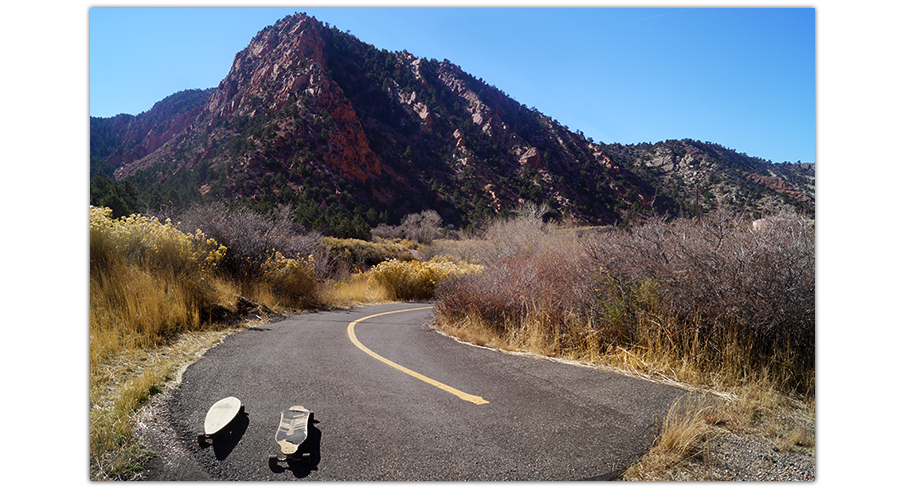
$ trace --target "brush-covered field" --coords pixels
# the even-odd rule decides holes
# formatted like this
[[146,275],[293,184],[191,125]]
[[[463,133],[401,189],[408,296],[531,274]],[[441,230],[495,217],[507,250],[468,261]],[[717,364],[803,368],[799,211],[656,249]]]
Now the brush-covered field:
[[[540,208],[522,208],[514,217],[495,221],[468,235],[448,237],[433,219],[429,229],[386,227],[371,241],[325,237],[297,226],[286,209],[267,214],[217,205],[194,206],[171,220],[135,215],[114,219],[109,209],[90,207],[90,463],[92,480],[132,479],[140,475],[139,462],[148,454],[133,431],[135,413],[156,393],[162,391],[186,364],[230,332],[275,316],[318,309],[402,300],[434,299],[437,328],[464,341],[494,348],[568,359],[678,384],[722,398],[692,412],[692,417],[670,417],[653,452],[626,474],[625,479],[659,479],[703,459],[703,449],[718,431],[765,431],[788,450],[809,452],[814,445],[815,357],[815,235],[813,225],[798,216],[778,215],[755,227],[748,218],[719,212],[696,220],[650,218],[625,229],[579,229],[543,222]],[[697,414],[715,414],[698,425]]]

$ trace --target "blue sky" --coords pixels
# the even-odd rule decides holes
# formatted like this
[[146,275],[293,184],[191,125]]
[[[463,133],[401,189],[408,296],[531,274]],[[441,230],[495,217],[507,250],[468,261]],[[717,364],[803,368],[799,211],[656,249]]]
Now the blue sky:
[[622,9],[606,8],[331,8],[214,9],[210,8],[138,9],[91,8],[89,15],[89,114],[106,118],[120,113],[138,114],[168,95],[186,89],[215,87],[227,74],[236,53],[245,47],[259,30],[296,11],[306,12],[379,48],[407,51],[420,58],[447,59],[514,98],[601,142],[635,143],[687,138],[718,143],[741,152],[775,162],[816,161],[816,94],[815,9],[655,8]]

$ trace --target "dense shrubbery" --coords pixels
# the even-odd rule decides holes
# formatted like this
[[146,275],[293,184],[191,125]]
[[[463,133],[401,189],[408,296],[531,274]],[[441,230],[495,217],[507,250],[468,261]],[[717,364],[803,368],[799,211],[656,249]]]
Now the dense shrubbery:
[[[202,313],[214,300],[205,288],[227,250],[199,231],[189,234],[179,231],[173,223],[136,215],[113,219],[111,209],[90,207],[89,297],[90,401],[90,434],[91,476],[121,473],[129,464],[120,449],[129,445],[129,418],[154,382],[147,373],[135,373],[128,383],[115,377],[105,364],[116,364],[122,354],[151,348],[169,341],[182,332],[202,327]],[[106,396],[110,393],[121,394],[117,397]]]
[[179,217],[180,223],[179,228],[184,230],[201,229],[210,237],[228,248],[228,254],[221,260],[220,271],[237,279],[246,280],[259,277],[262,265],[277,253],[286,258],[307,260],[311,255],[315,263],[320,264],[324,263],[324,249],[321,235],[316,232],[310,232],[295,223],[289,210],[283,207],[266,214],[244,208],[230,208],[222,204],[196,205],[186,211]]
[[410,252],[419,246],[411,241],[369,242],[353,239],[335,239],[308,232],[294,222],[288,210],[281,208],[267,214],[246,209],[214,204],[193,207],[182,213],[177,223],[136,215],[113,220],[110,208],[90,207],[91,337],[92,359],[98,362],[118,349],[153,345],[180,331],[195,328],[209,320],[234,318],[238,295],[272,308],[305,308],[329,304],[322,292],[334,293],[334,286],[348,283],[351,271],[361,272],[377,264],[372,272],[358,276],[395,299],[429,299],[439,282],[450,277],[475,271],[475,267],[445,258],[437,258],[424,263],[412,260]]
[[423,244],[429,245],[436,239],[441,238],[444,234],[442,227],[442,220],[439,214],[433,210],[427,210],[420,213],[416,213],[405,216],[399,226],[389,226],[381,223],[370,231],[373,237],[384,239],[405,239]]
[[226,248],[197,230],[194,234],[181,233],[171,221],[161,223],[158,219],[136,215],[115,219],[111,218],[112,211],[108,208],[90,207],[90,323],[92,359],[100,360],[121,347],[145,346],[159,341],[174,332],[199,325],[198,313],[206,301],[200,283],[213,272],[226,253]]
[[339,275],[346,270],[364,270],[369,268],[389,259],[395,258],[407,260],[412,259],[409,250],[414,248],[415,244],[408,241],[387,241],[383,240],[371,241],[366,241],[358,239],[341,239],[329,237],[325,237],[324,242],[326,254],[332,267],[333,274]]
[[[595,302],[608,308],[598,314],[604,325],[622,324],[620,330],[634,331],[634,327],[652,326],[666,331],[665,336],[684,342],[694,336],[724,347],[731,339],[749,348],[740,354],[743,364],[759,369],[777,359],[790,360],[783,376],[788,378],[814,368],[815,358],[815,239],[813,229],[805,220],[795,215],[781,215],[768,219],[773,224],[765,230],[755,231],[748,221],[731,214],[718,213],[700,220],[679,220],[669,223],[653,219],[631,231],[595,237],[584,244],[590,266],[599,273]],[[728,361],[726,352],[714,349],[701,360],[711,365]],[[628,341],[638,341],[633,334]],[[611,313],[608,306],[616,306]]]
[[431,259],[427,262],[415,261],[403,261],[392,259],[381,263],[370,271],[370,277],[372,282],[386,290],[390,298],[397,300],[423,300],[430,299],[434,293],[436,286],[443,281],[455,277],[477,274],[481,272],[481,267],[458,261],[445,257]]
[[284,257],[280,252],[275,252],[263,262],[260,268],[260,281],[269,286],[273,294],[288,305],[299,306],[311,305],[315,303],[317,295],[315,261],[311,255],[306,258],[299,257],[291,258]]
[[543,224],[533,216],[507,221],[494,228],[481,255],[485,258],[483,275],[450,279],[436,290],[436,315],[446,325],[465,323],[488,333],[500,345],[538,347],[546,354],[594,358],[620,353],[643,353],[645,359],[656,359],[660,370],[673,370],[673,366],[691,367],[702,381],[740,384],[745,378],[764,377],[786,390],[812,394],[814,390],[815,356],[815,295],[814,230],[800,217],[783,215],[770,220],[775,224],[762,231],[754,231],[747,219],[718,212],[702,219],[666,221],[654,218],[629,230],[601,232],[582,240]]
[[137,265],[155,269],[169,269],[181,275],[190,275],[215,267],[225,254],[226,247],[221,245],[198,229],[190,233],[182,232],[169,220],[162,224],[157,218],[134,215],[113,219],[111,209],[91,206],[90,211],[90,262],[92,270],[99,270],[109,267],[112,262],[119,260]]

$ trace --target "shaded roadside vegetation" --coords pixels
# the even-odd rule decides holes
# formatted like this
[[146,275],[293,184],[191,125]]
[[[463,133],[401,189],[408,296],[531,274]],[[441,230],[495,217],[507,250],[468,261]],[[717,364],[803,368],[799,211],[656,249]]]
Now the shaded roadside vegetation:
[[[469,234],[450,233],[434,211],[407,216],[400,225],[373,228],[371,241],[326,237],[297,225],[290,212],[279,207],[268,213],[213,204],[196,206],[166,220],[135,215],[112,220],[110,209],[91,207],[90,248],[90,445],[91,479],[134,479],[147,452],[131,431],[133,414],[192,358],[173,356],[173,349],[201,351],[235,328],[288,313],[398,300],[434,299],[437,328],[462,340],[496,348],[567,358],[699,387],[715,393],[733,394],[713,421],[692,433],[667,420],[665,432],[688,433],[687,447],[668,444],[672,436],[661,435],[656,449],[678,448],[676,456],[652,457],[666,469],[702,455],[701,446],[724,420],[734,428],[749,428],[767,411],[789,406],[813,414],[815,395],[815,239],[813,226],[797,215],[773,216],[757,231],[747,218],[718,212],[701,218],[669,220],[654,217],[625,229],[578,229],[544,221],[547,209],[530,206]],[[652,479],[660,464],[642,463],[630,478]]]

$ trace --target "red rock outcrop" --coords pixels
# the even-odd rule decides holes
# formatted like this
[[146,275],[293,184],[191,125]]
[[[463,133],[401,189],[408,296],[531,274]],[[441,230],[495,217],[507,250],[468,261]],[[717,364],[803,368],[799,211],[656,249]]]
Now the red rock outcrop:
[[[246,47],[236,55],[231,70],[219,85],[195,120],[191,118],[172,130],[180,131],[193,122],[197,128],[214,135],[222,135],[221,122],[242,118],[252,118],[268,113],[266,125],[276,125],[282,148],[287,140],[318,140],[324,133],[327,137],[318,149],[324,161],[335,171],[362,181],[381,174],[381,161],[372,150],[355,111],[339,85],[329,78],[323,37],[324,27],[313,18],[298,14],[260,31]],[[169,150],[161,149],[141,161],[120,169],[118,176],[123,177],[163,159]],[[196,155],[215,156],[208,146],[214,144],[201,141],[192,151]],[[242,165],[259,166],[264,160],[259,154],[249,153],[242,160]],[[328,127],[311,129],[321,114],[330,115]],[[289,105],[293,105],[290,119],[273,117]],[[172,141],[172,135],[168,134],[164,141]]]
[[157,150],[194,121],[203,108],[203,104],[211,94],[211,90],[187,90],[172,95],[155,104],[151,109],[136,116],[120,115],[112,118],[113,130],[122,137],[122,147],[108,157],[107,162],[115,167],[122,167],[139,160]]

